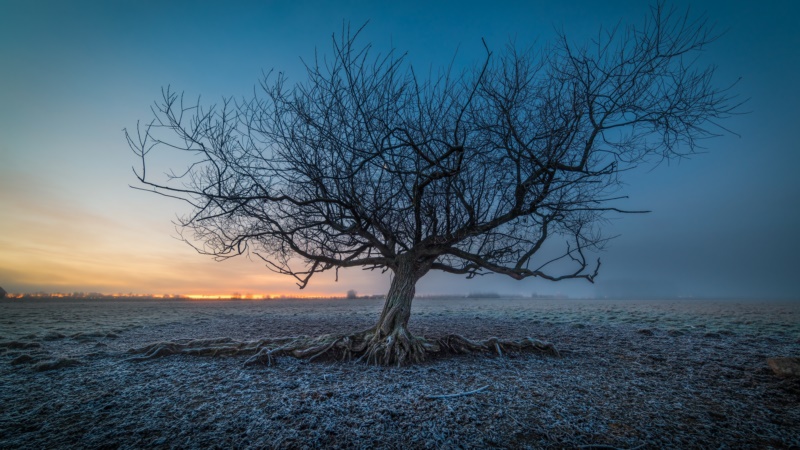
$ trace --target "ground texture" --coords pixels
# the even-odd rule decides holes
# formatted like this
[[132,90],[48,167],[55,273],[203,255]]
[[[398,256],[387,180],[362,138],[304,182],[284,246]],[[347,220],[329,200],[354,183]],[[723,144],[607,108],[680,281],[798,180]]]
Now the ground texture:
[[[668,314],[632,313],[625,305],[593,310],[542,313],[534,306],[518,304],[504,309],[494,300],[481,303],[423,303],[409,325],[412,333],[434,337],[456,332],[473,339],[531,337],[555,343],[561,357],[521,353],[453,356],[402,368],[278,357],[273,366],[244,366],[247,356],[201,356],[177,355],[134,362],[129,351],[151,342],[225,337],[242,341],[300,334],[347,333],[371,326],[381,305],[356,301],[329,306],[288,302],[245,308],[177,306],[168,312],[145,306],[138,313],[122,308],[91,317],[98,309],[65,308],[47,319],[33,308],[22,312],[8,307],[0,342],[0,448],[651,448],[800,448],[800,382],[775,376],[766,364],[766,357],[800,355],[799,337],[793,330],[767,329],[761,323],[731,320],[735,327],[713,320],[681,321]],[[69,317],[85,331],[68,328],[60,315]],[[36,318],[39,328],[20,325]]]

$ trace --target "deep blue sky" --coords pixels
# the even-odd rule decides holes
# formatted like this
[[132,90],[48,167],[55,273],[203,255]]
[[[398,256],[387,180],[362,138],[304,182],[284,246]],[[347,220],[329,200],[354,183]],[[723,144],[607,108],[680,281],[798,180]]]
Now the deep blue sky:
[[[170,222],[181,205],[129,189],[135,160],[125,144],[122,129],[150,119],[149,107],[166,84],[213,102],[224,96],[250,93],[263,71],[273,68],[287,72],[292,80],[302,80],[301,57],[311,59],[316,47],[323,54],[329,50],[331,33],[340,31],[344,20],[356,25],[370,21],[364,37],[378,49],[406,51],[415,67],[435,70],[455,59],[457,65],[471,64],[483,57],[482,37],[496,50],[513,38],[519,45],[548,42],[561,27],[576,43],[619,21],[640,22],[649,7],[641,1],[485,2],[312,2],[0,1],[0,285],[10,292],[51,291],[154,292],[294,292],[292,281],[267,272],[257,263],[244,260],[214,263],[176,240]],[[577,296],[613,293],[748,297],[799,297],[800,213],[800,146],[794,134],[800,125],[800,33],[797,28],[800,6],[794,1],[691,1],[692,15],[705,13],[724,35],[701,56],[703,62],[717,64],[720,85],[742,78],[736,88],[750,112],[724,124],[738,133],[707,142],[707,152],[688,161],[629,174],[626,207],[653,210],[651,214],[621,217],[608,224],[611,234],[621,234],[602,255],[603,268],[596,287],[583,282],[551,283],[538,280],[514,281],[496,275],[469,281],[445,275],[427,275],[417,288],[419,293],[463,293],[485,290],[513,294],[560,292]],[[341,273],[338,285],[326,276],[309,285],[308,293],[341,293],[352,288],[366,294],[385,291],[388,280],[374,273],[352,270]],[[670,4],[684,10],[691,3],[679,1]]]

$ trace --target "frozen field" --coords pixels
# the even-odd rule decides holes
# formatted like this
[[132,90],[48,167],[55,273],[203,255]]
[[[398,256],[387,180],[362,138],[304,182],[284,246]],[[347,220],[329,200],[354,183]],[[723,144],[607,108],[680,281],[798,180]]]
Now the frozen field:
[[[413,333],[429,336],[457,333],[479,339],[495,336],[507,338],[535,337],[556,344],[564,357],[465,355],[403,368],[375,368],[352,362],[310,363],[282,357],[275,367],[242,367],[243,358],[174,356],[142,362],[128,362],[129,350],[151,342],[224,337],[240,340],[303,334],[346,333],[372,326],[382,306],[382,300],[144,301],[3,300],[0,304],[0,448],[272,448],[611,448],[684,448],[691,447],[792,448],[800,445],[800,383],[775,377],[765,364],[768,356],[800,356],[800,302],[769,302],[722,300],[557,300],[513,299],[415,299],[410,326]],[[432,400],[425,396],[463,392],[488,386],[475,395]]]
[[[411,322],[423,322],[426,317],[446,317],[480,319],[502,318],[536,323],[585,325],[594,324],[624,324],[688,332],[716,332],[742,334],[752,336],[794,336],[800,338],[800,301],[714,300],[628,300],[493,298],[489,299],[461,298],[421,298],[414,300]],[[74,336],[82,333],[119,334],[134,330],[187,325],[201,329],[207,324],[222,322],[232,318],[271,323],[284,317],[295,318],[302,314],[311,325],[333,319],[363,318],[366,323],[377,319],[383,300],[217,300],[54,300],[6,300],[1,302],[0,339],[50,340],[57,335]],[[253,337],[274,336],[276,331],[265,325]],[[440,330],[445,334],[455,330]]]
[[[309,327],[307,334],[332,332],[323,326],[328,322],[356,322],[367,326],[378,317],[383,300],[238,300],[234,301],[144,300],[7,300],[0,302],[0,340],[51,341],[62,335],[73,338],[110,334],[119,337],[130,331],[143,332],[186,328],[188,333],[205,334],[205,327],[220,326],[230,319],[244,320],[249,325],[244,329],[231,331],[238,338],[253,338],[282,335],[287,330],[281,320],[303,316]],[[536,334],[535,324],[602,325],[623,325],[691,333],[717,333],[764,337],[779,337],[800,338],[800,301],[708,300],[628,300],[495,298],[489,299],[433,299],[421,298],[414,301],[411,324],[425,327],[426,318],[481,319],[505,319],[526,324],[523,329]],[[456,332],[451,329],[424,331]]]

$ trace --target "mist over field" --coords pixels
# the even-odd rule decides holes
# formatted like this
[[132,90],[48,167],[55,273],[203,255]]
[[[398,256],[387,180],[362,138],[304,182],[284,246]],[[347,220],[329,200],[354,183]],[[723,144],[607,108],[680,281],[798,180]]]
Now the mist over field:
[[[41,342],[49,337],[61,335],[69,343],[69,336],[80,336],[86,333],[104,335],[173,325],[201,327],[210,323],[220,324],[232,319],[245,319],[256,324],[264,320],[263,335],[277,335],[271,327],[278,326],[281,318],[301,317],[312,328],[305,333],[313,335],[316,328],[325,333],[324,321],[342,317],[374,319],[383,305],[383,299],[339,299],[214,300],[114,299],[97,300],[71,299],[5,300],[1,303],[4,313],[0,328],[0,337],[5,340],[30,339]],[[738,299],[599,299],[471,297],[467,298],[415,298],[411,325],[425,317],[446,317],[451,314],[456,318],[503,318],[525,324],[527,329],[536,334],[536,324],[545,323],[563,325],[581,324],[620,325],[686,332],[717,332],[758,337],[771,336],[800,337],[800,302],[793,301]],[[434,331],[444,333],[456,331],[444,329]],[[236,334],[247,332],[240,329]]]

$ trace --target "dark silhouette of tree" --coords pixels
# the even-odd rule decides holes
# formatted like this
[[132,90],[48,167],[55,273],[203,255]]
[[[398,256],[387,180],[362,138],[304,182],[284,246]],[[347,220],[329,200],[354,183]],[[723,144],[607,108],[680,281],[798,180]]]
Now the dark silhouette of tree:
[[[601,263],[586,256],[607,242],[598,225],[608,211],[625,212],[617,208],[621,174],[643,163],[693,154],[700,140],[724,131],[717,122],[735,112],[729,89],[714,86],[714,67],[696,67],[696,55],[717,37],[705,19],[694,20],[658,4],[641,26],[617,27],[578,47],[563,36],[540,51],[521,51],[510,45],[497,55],[486,46],[486,58],[470,70],[457,73],[449,68],[434,78],[420,78],[402,54],[376,54],[370,45],[357,46],[358,33],[347,28],[333,40],[332,55],[306,64],[307,81],[291,85],[282,73],[267,73],[252,98],[206,107],[167,89],[154,109],[154,120],[125,137],[142,164],[135,172],[144,189],[185,201],[193,211],[179,221],[186,241],[201,253],[224,259],[245,254],[259,256],[272,271],[295,277],[301,289],[318,273],[352,266],[391,272],[393,276],[383,310],[373,329],[323,342],[297,342],[287,348],[300,357],[332,352],[385,364],[421,361],[427,352],[515,348],[510,342],[477,343],[453,336],[435,342],[412,336],[407,329],[416,282],[433,269],[469,277],[493,272],[519,279],[534,277],[550,280],[595,279]],[[179,152],[188,164],[164,178],[153,177],[152,160],[170,152]],[[555,256],[541,250],[552,241],[565,243],[563,253]]]
[[347,291],[346,296],[347,299],[354,299],[358,298],[357,293],[357,291],[351,289]]

